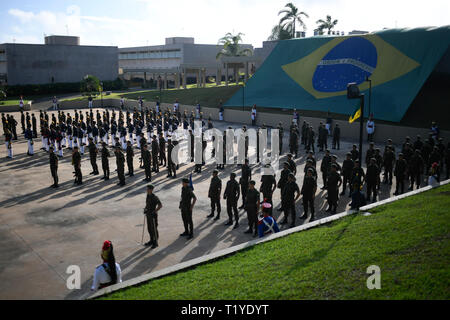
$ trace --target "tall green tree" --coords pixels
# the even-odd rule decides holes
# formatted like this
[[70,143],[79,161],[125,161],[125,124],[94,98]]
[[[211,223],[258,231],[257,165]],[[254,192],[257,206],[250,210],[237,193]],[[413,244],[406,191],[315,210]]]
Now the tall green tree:
[[81,88],[80,90],[82,94],[90,95],[99,93],[102,89],[98,78],[92,75],[86,75],[81,82]]
[[6,89],[1,86],[0,87],[0,101],[3,100],[5,100],[7,98]]
[[268,38],[269,41],[281,40],[285,40],[292,39],[292,31],[288,28],[284,28],[279,25],[275,25],[277,26],[274,26],[271,32],[271,34]]
[[[231,33],[227,33],[225,36],[218,40],[218,44],[222,46],[222,49],[218,53],[216,57],[217,60],[224,56],[227,57],[252,56],[253,52],[250,48],[242,48],[241,44],[242,40],[243,33],[239,33],[234,35]],[[237,83],[238,81],[238,74],[239,70],[242,66],[242,64],[236,63],[231,63],[227,64],[234,70],[234,76]]]
[[295,38],[296,26],[297,22],[303,29],[304,30],[306,30],[306,25],[302,19],[302,16],[309,18],[308,14],[302,11],[300,12],[298,8],[293,4],[289,3],[285,5],[285,9],[281,10],[278,14],[279,15],[284,14],[284,15],[280,20],[279,24],[281,27],[291,31],[292,33],[292,38]]
[[333,20],[332,19],[330,15],[327,15],[325,20],[320,19],[316,21],[316,24],[318,24],[318,28],[316,29],[320,32],[318,33],[322,35],[324,30],[328,30],[328,34],[330,34],[332,29],[337,25],[338,21],[337,19]]

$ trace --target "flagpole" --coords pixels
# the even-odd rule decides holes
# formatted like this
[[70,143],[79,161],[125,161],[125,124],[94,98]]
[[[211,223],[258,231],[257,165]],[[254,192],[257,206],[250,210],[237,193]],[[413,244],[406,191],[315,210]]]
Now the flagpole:
[[363,94],[360,95],[361,107],[360,126],[360,132],[359,151],[359,156],[360,166],[362,169],[362,165],[363,143],[363,133],[364,115],[364,109],[365,95]]

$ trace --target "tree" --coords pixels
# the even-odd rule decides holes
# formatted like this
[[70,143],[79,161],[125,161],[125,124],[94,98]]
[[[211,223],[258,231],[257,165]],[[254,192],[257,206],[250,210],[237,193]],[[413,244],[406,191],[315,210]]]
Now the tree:
[[273,27],[271,34],[268,39],[268,41],[285,40],[292,39],[292,31],[288,28],[284,28],[279,25],[277,25]]
[[332,29],[337,25],[338,21],[337,19],[333,21],[330,15],[327,15],[325,21],[321,19],[317,20],[316,23],[318,24],[318,28],[319,34],[323,34],[323,30],[328,30],[328,35],[330,34]]
[[[224,56],[227,57],[252,56],[253,52],[250,48],[242,48],[241,45],[243,33],[239,33],[235,35],[228,33],[225,36],[218,40],[218,44],[222,46],[222,49],[218,53],[216,57],[217,60]],[[238,71],[241,66],[242,68],[242,63],[229,63],[228,65],[232,67],[233,69],[236,82],[238,82]]]
[[102,90],[99,79],[96,77],[92,75],[86,75],[81,82],[81,90],[80,88],[81,93],[91,96],[94,93],[96,95]]
[[0,87],[0,101],[2,100],[6,100],[7,96],[6,91],[6,89],[2,87]]
[[293,3],[289,3],[284,6],[288,9],[281,10],[278,14],[279,15],[281,14],[285,14],[280,20],[279,24],[281,27],[291,31],[292,37],[293,38],[295,38],[296,25],[297,23],[304,29],[302,30],[306,30],[306,26],[303,20],[302,21],[302,16],[309,18],[308,14],[304,12],[299,12],[299,9],[292,4]]

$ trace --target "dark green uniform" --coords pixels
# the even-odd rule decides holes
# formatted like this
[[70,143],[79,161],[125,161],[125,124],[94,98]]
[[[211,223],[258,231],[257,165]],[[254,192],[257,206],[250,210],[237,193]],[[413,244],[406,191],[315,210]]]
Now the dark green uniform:
[[291,172],[292,172],[295,176],[297,172],[296,165],[295,161],[291,159],[288,159],[287,161],[289,164],[289,168]]
[[337,207],[338,197],[339,193],[338,189],[339,185],[339,182],[343,182],[340,176],[337,172],[330,172],[330,173],[327,180],[327,189],[328,193],[327,198],[329,206],[330,211],[334,214],[336,213]]
[[314,211],[315,213],[314,205],[314,201],[315,191],[317,187],[316,178],[312,177],[305,176],[303,183],[303,185],[301,190],[301,194],[303,195],[302,199],[303,199],[304,214],[307,214],[309,207],[311,212],[311,216],[310,220],[311,222],[314,218]]
[[354,167],[352,171],[351,179],[352,193],[356,191],[359,191],[359,188],[358,190],[354,190],[353,187],[355,184],[355,183],[359,185],[360,186],[362,185],[364,180],[365,180],[365,175],[364,170],[360,167]]
[[280,156],[283,152],[283,144],[284,130],[282,126],[278,125],[277,129],[279,130],[279,154]]
[[172,159],[172,155],[174,147],[174,144],[170,143],[169,143],[167,147],[168,159],[167,158],[168,168],[168,177],[176,177],[176,166]]
[[298,156],[298,138],[299,140],[298,134],[296,130],[291,130],[289,140],[290,153],[293,154],[295,154],[295,158],[299,157]]
[[[291,172],[291,170],[286,168],[282,170],[280,174],[280,178],[276,187],[280,189],[280,191],[282,202],[282,206],[283,204],[283,197],[284,189],[288,180],[288,177]],[[280,210],[282,210],[281,208]]]
[[159,145],[157,140],[153,140],[151,144],[152,149],[152,153],[153,171],[157,173],[159,172],[159,167],[158,156],[160,151],[159,149]]
[[406,160],[404,159],[400,159],[396,161],[396,162],[394,174],[396,178],[396,190],[394,194],[396,195],[399,193],[399,189],[401,190],[400,194],[404,192],[404,182],[406,175],[407,165],[408,167]]
[[241,177],[239,182],[241,187],[242,199],[243,203],[242,207],[244,207],[250,179],[251,179],[251,171],[250,167],[246,164],[243,164],[241,170],[242,172]]
[[58,168],[58,159],[56,155],[52,152],[50,154],[50,166],[51,174],[53,178],[55,187],[58,186],[58,172],[57,174]]
[[180,206],[179,207],[181,210],[182,218],[185,230],[185,235],[193,236],[193,223],[192,216],[191,203],[192,199],[196,199],[196,197],[191,188],[187,187],[182,187]]
[[104,178],[105,180],[109,180],[110,171],[109,166],[109,160],[110,154],[107,148],[108,147],[103,147],[101,153],[102,169],[104,173]]
[[388,150],[387,148],[383,155],[384,177],[384,182],[387,183],[392,184],[393,168],[394,163],[395,159],[395,155],[393,151],[389,148]]
[[90,158],[90,160],[93,170],[92,174],[96,175],[99,174],[98,169],[97,162],[96,164],[98,150],[96,146],[93,142],[90,142],[88,146]]
[[116,154],[116,160],[117,170],[119,181],[119,185],[123,186],[124,184],[125,186],[125,172],[124,174],[125,168],[125,158],[122,152],[121,151],[117,151]]
[[145,172],[145,180],[147,181],[151,181],[151,160],[152,162],[151,154],[149,150],[143,150],[142,154],[143,160],[143,165]]
[[257,214],[258,210],[257,205],[260,200],[260,193],[255,189],[249,189],[247,193],[247,195],[245,205],[245,209],[247,212],[248,221],[249,225],[249,229],[254,232],[255,235],[257,232],[257,225],[258,221]]
[[292,220],[291,225],[292,227],[295,223],[296,216],[295,201],[295,193],[296,191],[299,195],[300,194],[300,190],[296,182],[294,181],[288,181],[283,189],[282,196],[282,207],[285,215],[284,220],[283,222],[287,222],[289,214],[291,214]]
[[160,161],[159,165],[164,166],[168,165],[167,164],[166,153],[166,142],[164,138],[165,137],[160,137],[159,140],[159,161]]
[[[324,186],[323,189],[325,189],[327,185],[327,178],[330,170],[331,162],[331,156],[329,155],[325,155],[322,160],[321,165],[321,169]],[[326,130],[325,128],[324,130]]]
[[377,194],[377,188],[379,176],[379,167],[375,164],[370,164],[367,168],[366,176],[367,190],[367,201],[371,200],[370,199],[371,194],[373,194],[373,202],[377,201],[376,200]]
[[349,189],[351,190],[352,188],[351,183],[351,179],[352,171],[354,167],[354,162],[351,158],[347,160],[344,160],[342,168],[343,183],[343,187],[341,195],[344,195],[346,190],[346,187],[348,183],[350,184]]
[[217,208],[217,220],[220,216],[221,210],[220,198],[221,194],[222,183],[221,179],[217,176],[215,176],[211,179],[210,188],[209,186],[208,196],[211,200],[211,213],[209,217],[215,216],[214,215],[214,213]]
[[423,168],[425,164],[420,153],[421,152],[415,152],[410,161],[408,164],[408,169],[411,180],[410,190],[414,190],[414,181],[416,184],[418,190],[422,181],[422,174]]
[[[274,175],[264,175],[261,177],[261,181],[260,192],[262,192],[264,200],[269,203],[273,206],[272,198],[273,192],[273,187],[276,186],[276,182],[275,177]],[[272,208],[270,208],[270,210],[269,215],[272,216]]]
[[234,212],[235,222],[237,225],[239,218],[237,207],[237,203],[240,195],[239,186],[238,182],[235,180],[229,180],[227,183],[226,188],[224,192],[224,197],[227,201],[227,211],[229,218],[229,222],[231,223],[233,219],[233,214]]
[[133,160],[134,154],[133,147],[130,145],[128,145],[126,149],[126,157],[128,169],[128,173],[130,176],[134,176],[134,171]]
[[310,165],[306,164],[308,165],[305,165],[304,169],[305,175],[305,177],[308,169],[312,169],[313,173],[312,174],[313,178],[317,181],[318,176],[317,173],[317,172],[314,166]]
[[72,157],[72,164],[74,165],[75,175],[75,183],[80,185],[81,183],[82,185],[82,181],[81,162],[81,155],[79,152],[75,152]]
[[156,212],[155,211],[157,206],[161,204],[160,200],[159,199],[156,195],[152,193],[151,195],[147,194],[145,212],[147,219],[147,224],[148,230],[152,244],[156,246],[158,245],[159,234],[157,229],[158,225],[158,217]]

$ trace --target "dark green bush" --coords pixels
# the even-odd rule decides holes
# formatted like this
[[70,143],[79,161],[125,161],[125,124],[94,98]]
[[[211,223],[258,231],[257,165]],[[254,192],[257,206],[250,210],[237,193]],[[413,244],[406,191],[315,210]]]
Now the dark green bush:
[[[72,83],[56,83],[33,85],[23,85],[5,86],[4,91],[8,97],[18,97],[22,95],[25,97],[29,96],[42,95],[55,95],[69,93],[79,93],[81,86],[81,82],[74,82]],[[127,88],[127,87],[124,81],[119,78],[113,81],[103,81],[104,86],[104,91],[123,90]]]

